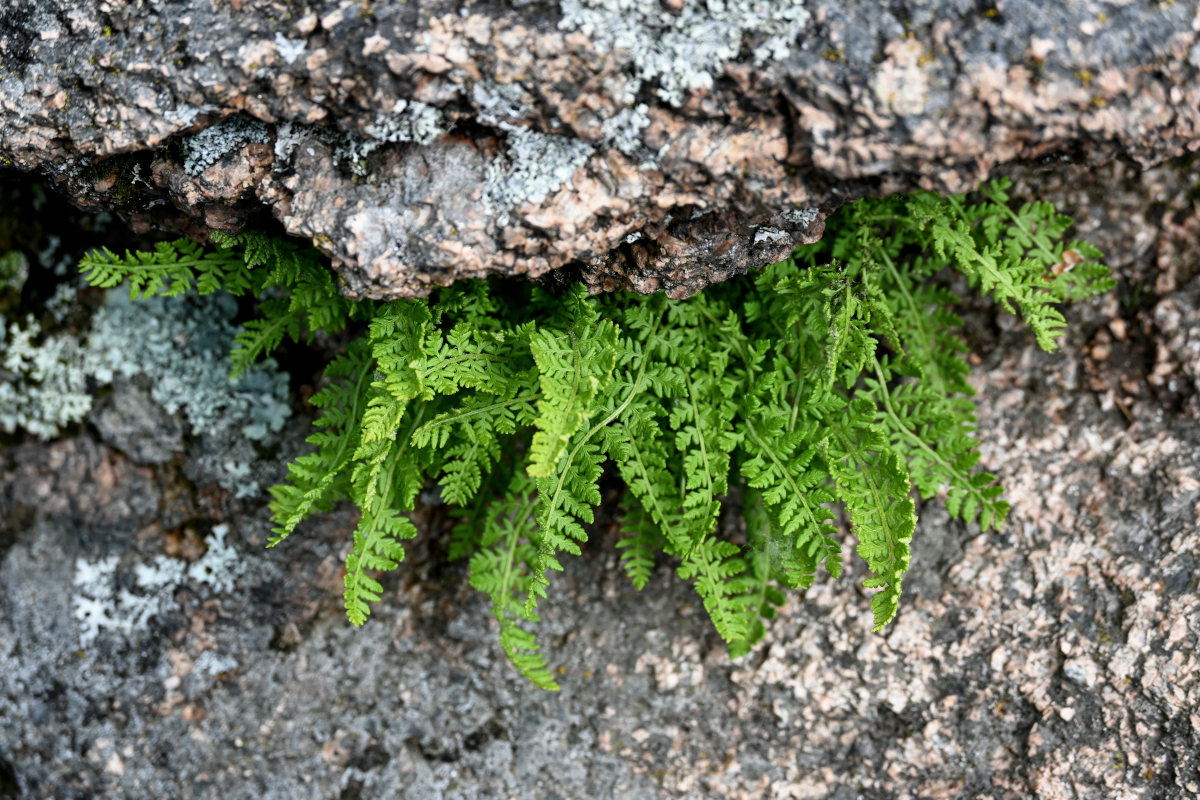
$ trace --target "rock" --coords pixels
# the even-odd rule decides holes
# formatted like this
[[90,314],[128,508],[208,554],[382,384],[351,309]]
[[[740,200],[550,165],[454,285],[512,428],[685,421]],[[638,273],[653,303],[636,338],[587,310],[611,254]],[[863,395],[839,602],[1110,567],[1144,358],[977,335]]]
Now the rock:
[[[984,466],[998,474],[1015,506],[1005,527],[985,534],[923,507],[899,618],[881,634],[873,634],[862,566],[850,558],[847,575],[793,594],[758,649],[730,663],[697,598],[664,561],[641,594],[624,579],[605,527],[553,580],[539,632],[563,690],[553,695],[531,688],[504,660],[486,597],[470,588],[462,565],[443,565],[440,543],[417,539],[366,626],[354,630],[340,612],[341,564],[355,516],[344,508],[322,516],[275,550],[263,548],[271,526],[262,506],[183,481],[176,465],[138,467],[88,432],[54,443],[28,442],[0,450],[0,797],[249,798],[342,797],[850,798],[855,797],[1194,798],[1200,767],[1200,412],[1191,343],[1200,338],[1200,251],[1180,221],[1200,214],[1197,164],[1143,173],[1116,163],[1083,180],[1079,174],[1027,176],[1020,193],[1053,199],[1108,251],[1130,289],[1101,302],[1071,306],[1062,351],[1045,355],[1020,326],[998,326],[994,307],[964,303],[965,331],[975,354]],[[421,508],[416,523],[429,532],[438,509]],[[1110,351],[1102,361],[1089,356],[1103,337]],[[1168,286],[1167,307],[1147,287]],[[204,546],[179,547],[193,529]],[[202,452],[189,443],[185,463]]]
[[159,404],[155,403],[146,390],[137,387],[123,375],[117,375],[113,382],[113,393],[98,400],[91,413],[90,420],[96,427],[103,441],[122,451],[138,464],[160,464],[168,462],[183,449],[183,426],[178,417],[167,413]]
[[1097,682],[1097,666],[1093,660],[1086,656],[1068,659],[1063,665],[1063,672],[1066,677],[1083,688],[1091,688]]
[[1144,166],[1200,148],[1200,12],[1195,2],[973,3],[921,0],[894,9],[864,0],[676,0],[662,4],[637,0],[385,3],[345,0],[148,3],[138,0],[10,0],[0,12],[0,163],[41,171],[84,206],[116,208],[141,228],[166,227],[202,238],[209,227],[231,230],[261,222],[267,209],[293,235],[308,237],[333,258],[350,296],[412,297],[459,278],[499,274],[539,277],[554,271],[601,291],[629,288],[686,296],[705,285],[778,259],[821,234],[824,213],[855,197],[924,187],[959,192],[1012,164],[1103,163],[1122,158]]

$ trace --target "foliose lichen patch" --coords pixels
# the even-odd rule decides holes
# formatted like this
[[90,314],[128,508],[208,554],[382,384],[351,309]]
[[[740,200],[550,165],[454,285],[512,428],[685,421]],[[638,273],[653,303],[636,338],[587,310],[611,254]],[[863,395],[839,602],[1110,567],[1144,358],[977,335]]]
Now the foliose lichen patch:
[[227,154],[247,144],[271,141],[267,126],[260,121],[239,116],[232,116],[186,139],[184,147],[186,153],[184,167],[188,174],[194,177],[199,175]]
[[241,557],[226,540],[229,530],[228,524],[215,525],[205,541],[205,555],[190,564],[161,554],[147,562],[134,565],[132,580],[122,580],[119,556],[107,556],[93,561],[83,557],[76,559],[74,577],[75,595],[72,599],[72,611],[79,637],[80,647],[90,647],[103,633],[116,633],[128,637],[134,633],[144,631],[153,617],[167,609],[174,601],[174,591],[179,586],[208,587],[212,592],[229,593],[244,569]]
[[508,224],[510,211],[525,203],[540,204],[551,193],[570,183],[575,172],[583,166],[594,151],[590,145],[567,137],[547,134],[503,123],[502,128],[507,130],[507,144],[505,154],[493,160],[488,169],[483,195],[485,207],[501,227]]
[[561,29],[584,32],[603,52],[619,52],[629,59],[639,79],[657,84],[656,95],[673,106],[682,105],[688,92],[710,89],[726,63],[738,58],[747,39],[751,40],[751,52],[754,64],[785,57],[811,17],[803,2],[759,0],[681,0],[672,4],[631,0],[561,0]]
[[[124,290],[117,289],[93,317],[89,331],[79,336],[66,331],[45,331],[34,315],[0,328],[0,429],[11,433],[20,428],[44,439],[58,435],[64,428],[85,418],[93,404],[94,386],[110,384],[116,375],[148,377],[151,397],[169,413],[180,413],[190,424],[195,435],[211,434],[231,426],[247,439],[258,440],[280,430],[292,411],[286,375],[271,361],[257,366],[235,381],[230,380],[229,344],[238,327],[232,321],[237,306],[231,297],[220,295],[198,298],[155,298],[132,304]],[[56,296],[59,305],[67,303],[67,295]]]

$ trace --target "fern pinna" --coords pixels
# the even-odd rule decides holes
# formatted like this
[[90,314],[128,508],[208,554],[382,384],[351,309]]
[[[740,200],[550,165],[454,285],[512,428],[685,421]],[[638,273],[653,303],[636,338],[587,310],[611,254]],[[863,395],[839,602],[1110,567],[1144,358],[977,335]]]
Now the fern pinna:
[[[836,507],[843,506],[869,574],[875,630],[896,616],[916,522],[914,497],[945,496],[951,515],[986,528],[1001,524],[1008,510],[992,474],[977,470],[974,408],[953,293],[929,278],[947,266],[1027,320],[1041,346],[1050,350],[1066,324],[1056,305],[1111,288],[1112,282],[1091,245],[1061,240],[1069,222],[1045,203],[1011,207],[1007,181],[993,181],[972,198],[921,194],[860,202],[831,217],[824,240],[755,275],[716,286],[684,302],[629,294],[588,297],[579,286],[556,292],[527,284],[473,281],[439,289],[427,300],[353,304],[339,297],[330,274],[313,253],[259,235],[217,236],[215,252],[177,241],[148,254],[93,253],[82,266],[95,284],[110,287],[128,279],[135,294],[175,293],[187,290],[268,293],[237,340],[239,369],[290,339],[355,323],[363,331],[328,365],[324,387],[310,400],[319,412],[310,453],[291,464],[288,482],[273,488],[274,546],[308,517],[347,497],[362,511],[346,561],[344,604],[351,622],[362,625],[383,592],[378,573],[397,568],[416,529],[408,516],[422,488],[433,482],[456,512],[450,555],[469,558],[472,585],[491,598],[504,650],[521,673],[542,688],[557,688],[533,632],[563,555],[579,555],[601,497],[597,482],[609,463],[627,486],[619,551],[625,571],[638,590],[648,583],[660,553],[693,585],[733,656],[758,642],[788,589],[809,587],[822,569],[837,578],[843,566]],[[721,503],[734,487],[740,490],[745,533],[730,533],[718,524]]]

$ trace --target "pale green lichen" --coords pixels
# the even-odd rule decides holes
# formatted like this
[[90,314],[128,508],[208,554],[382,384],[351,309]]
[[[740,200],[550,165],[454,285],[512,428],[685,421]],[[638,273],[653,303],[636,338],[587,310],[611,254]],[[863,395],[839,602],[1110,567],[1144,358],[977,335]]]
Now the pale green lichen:
[[505,154],[493,160],[488,169],[483,194],[484,206],[488,214],[495,217],[499,226],[508,225],[509,211],[526,203],[539,204],[551,193],[570,183],[575,171],[583,166],[594,149],[585,143],[566,137],[546,134],[502,122],[500,127],[507,132],[507,146]]
[[22,325],[15,321],[6,328],[0,326],[0,430],[11,433],[20,427],[43,439],[53,438],[64,428],[84,418],[91,408],[92,396],[88,391],[89,363],[88,352],[77,338],[64,334],[42,335],[41,324],[29,314]]
[[811,17],[803,2],[792,0],[683,0],[674,14],[659,3],[642,0],[560,0],[562,29],[582,31],[603,51],[617,53],[628,60],[639,80],[657,84],[657,96],[675,106],[683,105],[688,93],[710,89],[726,64],[738,58],[746,41],[750,40],[752,60],[757,64],[785,58]]
[[[151,397],[170,413],[180,413],[190,424],[195,435],[210,434],[233,426],[241,436],[255,441],[280,430],[291,411],[286,375],[271,361],[263,362],[234,381],[230,380],[229,344],[238,327],[233,321],[237,306],[230,296],[222,294],[199,298],[155,298],[133,305],[125,291],[117,289],[92,318],[90,330],[82,336],[57,331],[44,333],[38,320],[29,314],[22,325],[14,322],[0,332],[0,429],[10,433],[20,428],[45,440],[59,434],[63,429],[85,418],[92,407],[93,387],[111,383],[116,375],[148,377]],[[67,293],[55,293],[54,317],[65,316],[69,309]]]
[[260,121],[234,116],[229,117],[206,129],[186,139],[184,143],[185,158],[184,168],[187,173],[194,177],[199,175],[229,153],[248,144],[270,142],[270,136],[266,125]]
[[290,412],[286,374],[277,371],[274,362],[265,362],[234,381],[230,381],[229,344],[238,327],[232,322],[237,307],[233,298],[223,293],[203,297],[155,298],[134,303],[125,292],[116,291],[94,319],[89,344],[95,377],[105,384],[117,372],[132,378],[144,374],[151,378],[151,397],[170,413],[182,412],[196,434],[213,433],[224,420],[239,420],[243,436],[259,440],[269,431],[279,431]]
[[226,593],[232,590],[236,580],[244,571],[242,559],[226,541],[229,530],[227,525],[222,524],[214,527],[205,541],[206,553],[190,565],[181,560],[162,555],[134,566],[132,581],[119,579],[120,559],[114,555],[93,561],[85,558],[76,559],[74,581],[76,593],[72,599],[72,609],[81,647],[90,647],[104,632],[118,633],[126,640],[132,634],[145,630],[153,617],[168,610],[174,602],[175,591],[177,586],[208,587],[212,592]]

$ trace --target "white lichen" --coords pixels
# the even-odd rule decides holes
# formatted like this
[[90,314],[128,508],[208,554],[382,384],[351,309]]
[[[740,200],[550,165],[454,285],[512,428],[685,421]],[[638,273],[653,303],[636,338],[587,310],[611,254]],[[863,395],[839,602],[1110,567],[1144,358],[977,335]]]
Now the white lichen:
[[245,570],[236,552],[224,541],[229,531],[227,524],[215,525],[205,542],[207,548],[204,556],[189,566],[183,561],[162,555],[134,566],[134,578],[131,589],[118,576],[119,556],[109,556],[93,561],[83,558],[76,559],[74,579],[76,593],[72,600],[72,614],[76,622],[81,647],[90,647],[102,633],[111,632],[125,636],[145,630],[153,617],[169,609],[174,602],[175,590],[180,586],[208,586],[212,591],[227,593],[233,589],[235,581]]
[[261,439],[270,431],[278,432],[291,411],[286,377],[271,360],[263,361],[235,381],[230,381],[229,349],[238,327],[232,321],[237,309],[233,297],[220,293],[204,297],[160,298],[132,301],[124,291],[115,291],[94,317],[88,343],[88,370],[100,383],[109,383],[117,372],[131,378],[141,375],[149,376],[151,397],[170,413],[182,413],[196,434],[211,433],[235,420],[246,438]]
[[755,231],[754,243],[759,244],[765,242],[773,244],[778,244],[786,242],[790,242],[790,235],[786,232],[776,228],[770,227],[762,227]]
[[184,143],[185,157],[184,168],[189,175],[196,177],[229,153],[248,144],[270,142],[270,136],[266,125],[260,121],[233,115],[186,139]]
[[487,172],[483,194],[483,202],[488,214],[495,217],[499,226],[507,225],[510,219],[508,211],[526,203],[539,204],[550,194],[565,186],[570,186],[573,174],[585,164],[594,151],[590,145],[571,138],[547,134],[501,122],[500,128],[508,133],[506,151],[490,164]]
[[648,106],[644,104],[639,104],[634,107],[623,109],[615,115],[604,120],[601,127],[605,138],[605,144],[614,148],[627,155],[633,156],[644,148],[641,138],[641,131],[649,125]]
[[304,52],[307,46],[307,42],[303,40],[293,40],[286,37],[281,33],[277,32],[274,37],[274,41],[279,57],[290,65],[294,63]]
[[450,129],[439,109],[419,101],[398,99],[390,111],[378,113],[373,123],[363,126],[363,136],[354,131],[300,123],[284,123],[279,126],[274,144],[276,169],[284,169],[290,166],[296,150],[307,144],[319,143],[331,150],[335,163],[359,177],[367,176],[367,157],[387,144],[408,143],[427,146]]
[[519,83],[502,83],[486,78],[472,85],[472,100],[478,110],[477,119],[484,125],[499,126],[503,123],[514,123],[523,120],[532,108],[530,104],[523,102],[525,91]]
[[76,337],[65,334],[42,335],[41,324],[31,315],[27,315],[23,326],[14,322],[8,328],[6,337],[4,326],[0,326],[0,430],[10,433],[23,429],[40,438],[47,439],[57,435],[63,428],[83,419],[91,408],[92,396],[88,389],[88,352]]
[[398,99],[390,112],[377,115],[374,123],[364,127],[364,132],[374,141],[392,143],[409,142],[424,145],[433,141],[447,131],[442,113],[439,109],[419,101]]
[[560,0],[562,30],[580,31],[589,37],[601,51],[619,53],[629,60],[638,79],[656,83],[658,96],[675,107],[683,104],[689,92],[707,90],[723,70],[724,65],[738,58],[747,39],[752,43],[751,55],[755,64],[784,58],[806,26],[810,16],[803,3],[795,0],[682,0],[677,14],[667,10],[660,3],[641,0]]
[[[191,424],[193,433],[201,435],[232,429],[240,436],[255,441],[281,430],[291,411],[287,375],[268,359],[231,382],[230,343],[238,329],[235,324],[236,302],[221,293],[203,298],[155,298],[133,302],[125,291],[117,289],[91,319],[91,329],[81,336],[62,331],[44,333],[38,320],[29,314],[23,322],[0,327],[0,430],[11,433],[21,428],[45,440],[59,434],[63,428],[83,420],[92,408],[92,385],[109,385],[118,374],[130,378],[146,376],[152,398],[170,413],[179,413]],[[55,294],[52,315],[63,319],[70,313],[73,290]]]
[[788,223],[797,227],[807,227],[812,224],[816,220],[820,213],[819,208],[811,207],[802,207],[787,210],[782,213],[782,218]]
[[222,524],[213,527],[211,534],[206,539],[206,551],[203,557],[189,566],[187,573],[187,578],[197,584],[205,585],[218,592],[228,592],[232,590],[234,583],[244,570],[240,558],[237,553],[225,540],[229,530],[228,525]]

